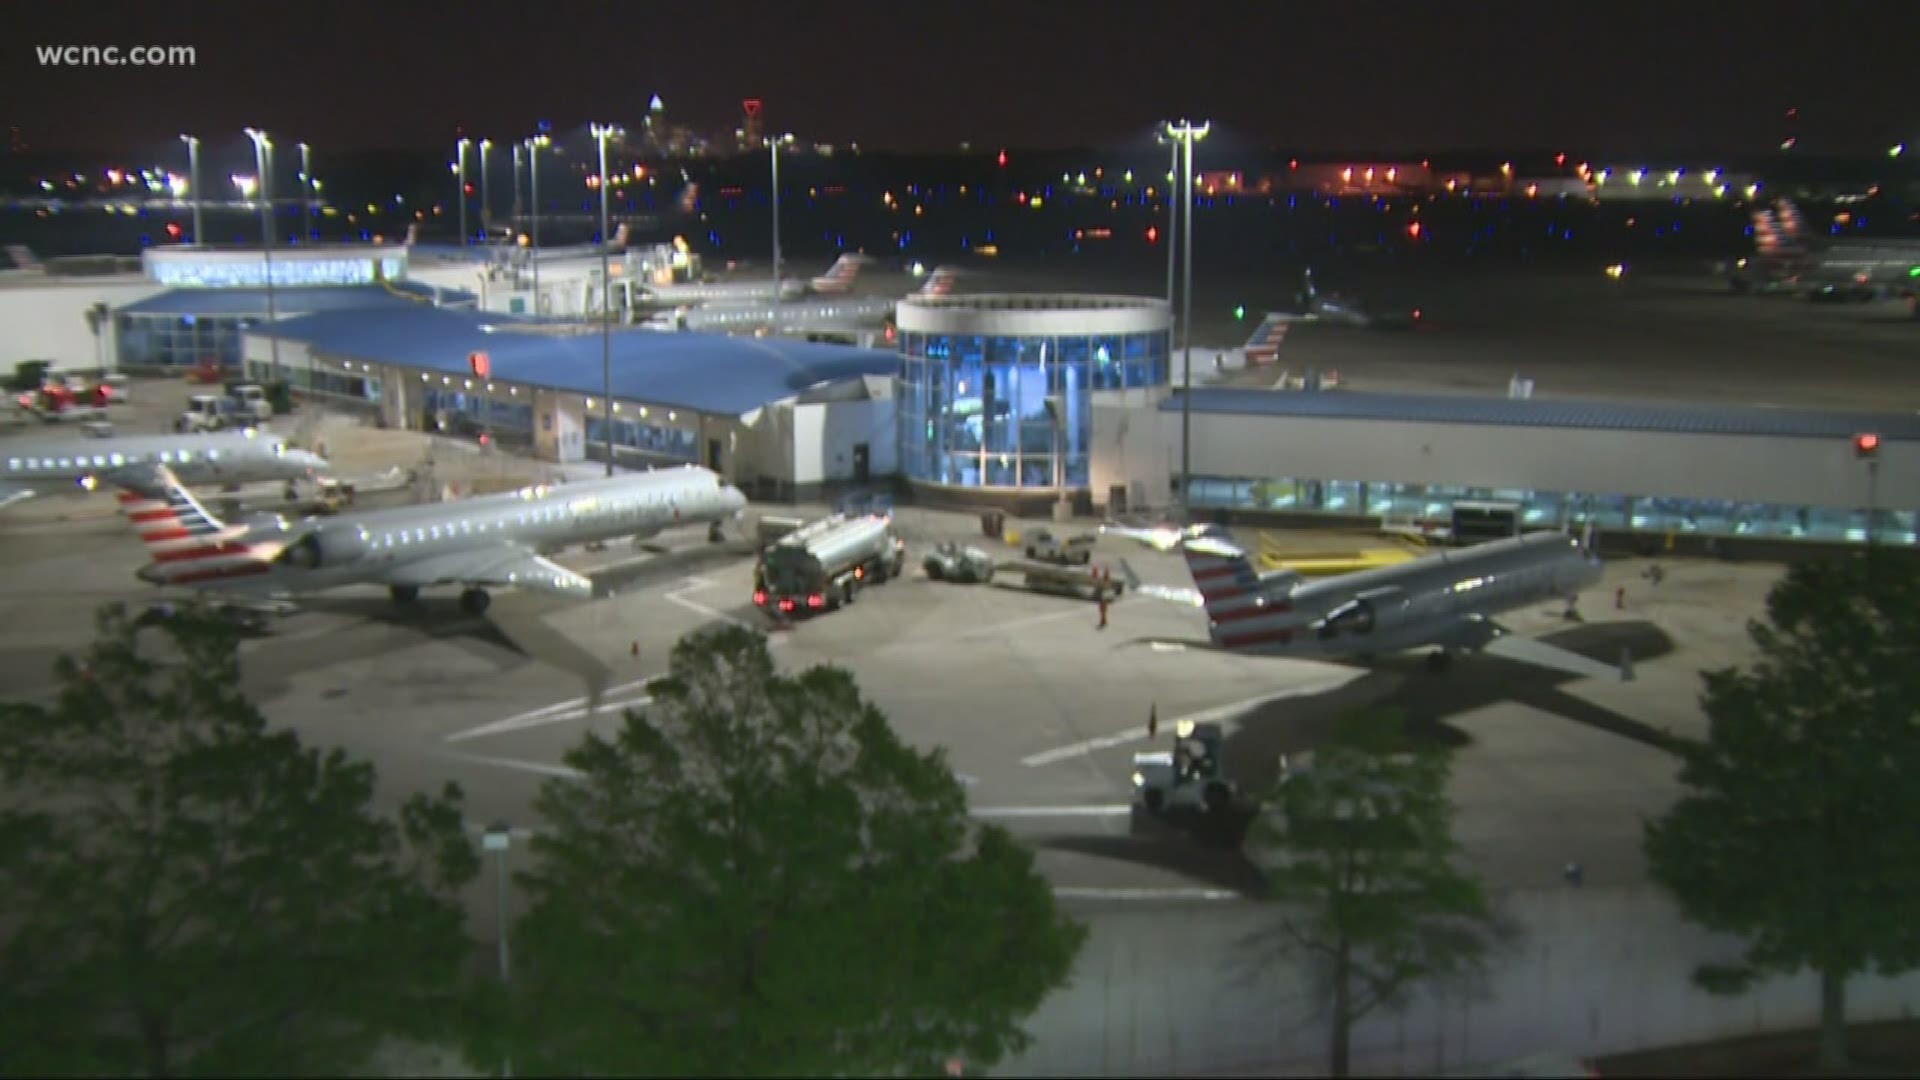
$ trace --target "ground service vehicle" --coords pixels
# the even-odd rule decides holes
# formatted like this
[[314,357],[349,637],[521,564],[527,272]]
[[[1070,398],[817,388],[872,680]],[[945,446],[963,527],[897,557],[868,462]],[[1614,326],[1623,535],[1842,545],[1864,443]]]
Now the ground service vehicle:
[[1027,558],[1060,564],[1089,564],[1095,540],[1094,536],[1085,534],[1068,538],[1059,537],[1043,527],[1025,537],[1024,551]]
[[1084,566],[1064,566],[1033,562],[1013,562],[1001,568],[1021,574],[1026,590],[1089,600],[1114,599],[1122,593],[1122,582],[1111,577],[1098,569]]
[[814,613],[852,603],[862,588],[882,583],[903,572],[906,546],[896,533],[891,516],[875,514],[836,514],[805,526],[766,548],[755,571],[754,604],[775,617]]
[[924,557],[923,566],[929,578],[960,583],[984,583],[992,580],[996,566],[991,555],[978,549],[949,541],[939,544]]
[[247,383],[228,387],[228,396],[236,403],[237,411],[244,417],[249,417],[258,422],[266,422],[271,420],[274,414],[272,405],[264,389],[257,384]]
[[199,394],[193,396],[175,425],[176,432],[216,431],[247,426],[252,420],[252,414],[241,412],[238,402],[234,398],[208,394]]
[[1236,841],[1253,817],[1253,809],[1222,769],[1223,731],[1218,723],[1183,720],[1177,723],[1172,751],[1152,751],[1134,754],[1132,821],[1135,831],[1154,822],[1214,838]]

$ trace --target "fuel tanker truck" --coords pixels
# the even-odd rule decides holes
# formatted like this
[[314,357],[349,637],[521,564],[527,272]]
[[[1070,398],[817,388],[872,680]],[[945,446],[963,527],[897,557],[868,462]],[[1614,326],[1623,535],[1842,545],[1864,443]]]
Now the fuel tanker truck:
[[755,570],[754,605],[777,619],[808,615],[853,603],[861,589],[901,575],[905,560],[905,544],[896,534],[891,516],[879,514],[836,514],[789,533],[765,549]]

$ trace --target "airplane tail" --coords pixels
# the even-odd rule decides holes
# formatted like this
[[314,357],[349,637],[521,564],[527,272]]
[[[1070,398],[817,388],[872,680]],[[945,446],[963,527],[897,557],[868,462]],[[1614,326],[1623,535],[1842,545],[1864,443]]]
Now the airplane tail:
[[1807,243],[1800,214],[1797,208],[1791,201],[1782,199],[1773,207],[1759,207],[1752,212],[1751,217],[1756,252],[1762,256],[1793,257],[1807,253]]
[[409,247],[413,246],[418,243],[419,233],[419,223],[415,222],[408,225],[403,244]]
[[626,222],[618,226],[609,245],[610,249],[615,252],[624,251],[629,243],[629,226]]
[[1191,529],[1179,545],[1208,618],[1210,638],[1217,644],[1230,649],[1284,642],[1294,636],[1292,627],[1273,625],[1277,618],[1293,611],[1290,600],[1273,595],[1273,586],[1263,582],[1246,551],[1232,542],[1225,530],[1217,526],[1202,526]]
[[21,269],[44,269],[44,265],[27,245],[5,245],[4,251],[15,267]]
[[147,549],[152,562],[138,573],[141,578],[155,584],[184,585],[263,573],[271,566],[244,538],[246,527],[226,525],[210,512],[191,494],[166,465],[155,465],[149,475],[132,479],[115,479],[123,488],[118,494],[121,510]]
[[914,295],[919,297],[934,298],[953,295],[957,276],[953,270],[944,267],[934,269],[929,275],[926,281]]
[[811,286],[816,292],[827,293],[843,293],[850,290],[861,268],[861,261],[858,256],[851,254],[841,254],[824,275],[814,278]]

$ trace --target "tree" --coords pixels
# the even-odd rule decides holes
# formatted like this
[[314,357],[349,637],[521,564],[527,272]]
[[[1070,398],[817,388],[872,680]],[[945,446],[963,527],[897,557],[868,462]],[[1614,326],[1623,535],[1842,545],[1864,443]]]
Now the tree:
[[982,1067],[1028,1044],[1019,1022],[1066,978],[1085,932],[1061,913],[1029,853],[998,828],[976,826],[942,754],[906,748],[844,670],[817,666],[794,678],[776,673],[762,635],[728,626],[681,639],[645,713],[631,712],[611,739],[591,735],[565,758],[583,779],[548,782],[536,803],[546,825],[532,840],[537,868],[517,876],[531,904],[515,931],[513,1062],[531,1072],[615,1075],[854,1075],[937,1072],[951,1056]]
[[1309,766],[1287,770],[1255,827],[1249,851],[1267,877],[1271,900],[1286,907],[1277,936],[1289,951],[1315,958],[1327,997],[1331,1023],[1330,1070],[1333,1076],[1347,1076],[1351,1027],[1379,1006],[1397,1006],[1415,983],[1477,974],[1498,925],[1479,881],[1453,865],[1457,849],[1450,832],[1452,808],[1445,795],[1450,766],[1442,750],[1412,747],[1401,738],[1399,716],[1382,711],[1342,717],[1327,744],[1315,750]]
[[1866,970],[1892,975],[1920,967],[1920,841],[1911,824],[1920,818],[1920,728],[1920,579],[1911,563],[1872,555],[1793,566],[1768,596],[1766,621],[1748,624],[1760,657],[1745,670],[1731,668],[1703,673],[1708,739],[1684,750],[1683,797],[1644,834],[1651,875],[1674,895],[1685,917],[1708,928],[1749,937],[1739,963],[1701,967],[1694,982],[1713,992],[1738,993],[1761,975],[1813,969],[1821,978],[1820,1066],[1839,1070],[1846,1062],[1845,993],[1848,978]]
[[464,969],[473,953],[454,892],[478,870],[455,790],[409,800],[396,823],[371,813],[372,766],[302,747],[293,732],[273,731],[240,691],[236,636],[226,624],[199,608],[184,608],[163,628],[144,629],[118,604],[98,615],[99,638],[83,662],[64,657],[55,666],[61,689],[53,704],[0,703],[0,767],[7,798],[0,821],[0,1072],[15,1075],[336,1075],[357,1067],[387,1035],[434,1036],[437,1019],[457,1015]]

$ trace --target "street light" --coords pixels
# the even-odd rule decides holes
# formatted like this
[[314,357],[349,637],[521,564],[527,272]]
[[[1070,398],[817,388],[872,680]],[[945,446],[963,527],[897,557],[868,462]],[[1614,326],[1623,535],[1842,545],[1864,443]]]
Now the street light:
[[614,433],[612,417],[611,370],[610,361],[610,235],[608,231],[608,198],[607,139],[616,129],[610,125],[592,124],[590,130],[598,145],[598,184],[600,199],[600,234],[602,293],[601,317],[603,354],[603,421],[606,443],[606,475],[611,478],[614,473]]
[[312,208],[311,198],[314,188],[314,184],[310,169],[310,146],[302,142],[297,144],[301,162],[299,178],[302,186],[301,210],[302,214],[302,227],[301,232],[304,238],[311,230]]
[[1865,462],[1868,476],[1868,509],[1865,534],[1867,544],[1871,547],[1875,544],[1876,535],[1878,455],[1881,439],[1877,433],[1861,433],[1853,436],[1852,442],[1856,458]]
[[794,140],[793,133],[787,133],[777,138],[769,137],[767,143],[770,153],[772,176],[772,241],[773,281],[774,285],[772,331],[776,338],[780,332],[782,297],[779,214],[779,150],[782,145],[791,144]]
[[483,229],[489,244],[492,238],[488,155],[492,144],[490,139],[483,139],[479,142],[482,202],[481,214]]
[[529,176],[532,207],[531,234],[534,314],[541,315],[542,301],[539,280],[539,214],[537,162],[539,149],[550,145],[551,141],[548,135],[542,134],[528,140],[529,156]]
[[466,192],[466,170],[467,150],[472,140],[463,136],[456,144],[457,158],[455,170],[457,175],[458,217],[462,247],[470,241],[466,226],[467,203]]
[[1186,281],[1183,290],[1181,325],[1184,355],[1182,385],[1182,457],[1181,500],[1184,520],[1190,523],[1192,518],[1191,487],[1191,348],[1193,185],[1193,145],[1196,140],[1204,138],[1210,128],[1210,121],[1196,127],[1184,119],[1177,124],[1167,123],[1167,134],[1184,145],[1183,167],[1178,171],[1185,184],[1183,195],[1185,222],[1182,229],[1185,246],[1183,260]]
[[256,128],[246,128],[245,132],[254,144],[261,204],[263,262],[265,271],[268,336],[271,352],[271,380],[277,382],[281,376],[277,333],[274,328],[277,319],[271,250],[272,246],[271,212],[272,198],[269,151],[272,145],[266,133]]
[[[497,853],[497,926],[499,975],[503,989],[509,984],[510,976],[507,905],[508,888],[507,858],[512,844],[512,827],[504,822],[497,822],[487,827],[483,835],[483,850]],[[510,1060],[503,1062],[503,1075],[510,1077],[512,1073]]]
[[1169,211],[1167,285],[1167,295],[1170,317],[1172,319],[1175,294],[1176,259],[1178,250],[1177,237],[1178,210],[1176,200],[1179,189],[1177,179],[1179,172],[1181,143],[1177,140],[1156,133],[1156,140],[1170,146],[1172,158],[1168,174],[1169,182],[1174,186],[1168,194],[1167,203]]
[[181,133],[179,139],[187,144],[189,151],[189,180],[193,217],[193,243],[197,245],[204,243],[202,228],[202,201],[199,168],[199,138]]
[[513,195],[510,211],[510,221],[516,236],[522,211],[521,188],[521,143],[515,143],[511,149]]

